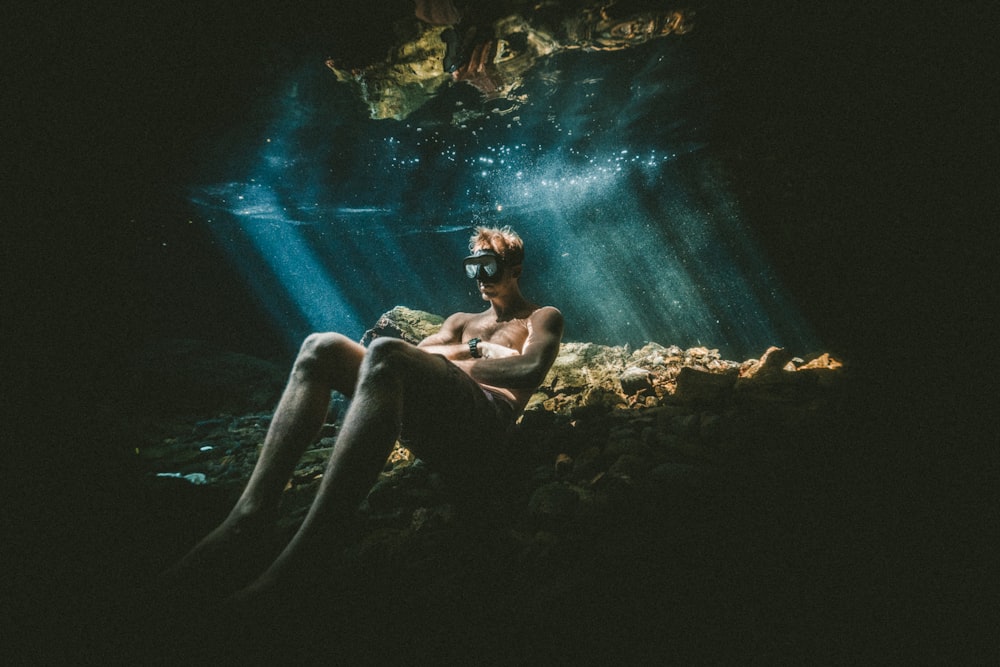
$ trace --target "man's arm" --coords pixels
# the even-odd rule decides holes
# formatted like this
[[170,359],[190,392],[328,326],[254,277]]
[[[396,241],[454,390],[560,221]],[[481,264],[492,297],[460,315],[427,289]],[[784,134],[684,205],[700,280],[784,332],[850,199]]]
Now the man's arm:
[[418,347],[431,354],[437,354],[453,361],[457,359],[469,358],[468,346],[462,342],[462,333],[467,322],[472,315],[465,313],[456,313],[446,319],[437,333],[428,336],[418,343]]
[[[498,345],[485,343],[485,358],[459,360],[455,362],[481,384],[512,389],[533,389],[540,384],[558,355],[564,324],[560,311],[553,307],[544,307],[535,311],[528,319],[529,334],[520,353]],[[501,356],[495,353],[505,353],[510,356]]]

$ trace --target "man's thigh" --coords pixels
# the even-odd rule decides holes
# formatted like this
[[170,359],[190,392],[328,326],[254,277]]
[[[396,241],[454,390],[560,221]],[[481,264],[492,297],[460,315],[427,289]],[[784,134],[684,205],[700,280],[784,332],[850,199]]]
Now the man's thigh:
[[474,380],[454,364],[437,355],[426,355],[434,358],[428,361],[426,374],[408,384],[402,424],[402,439],[415,455],[428,461],[455,464],[480,464],[491,458],[504,439],[511,420],[505,413],[505,405],[498,406]]

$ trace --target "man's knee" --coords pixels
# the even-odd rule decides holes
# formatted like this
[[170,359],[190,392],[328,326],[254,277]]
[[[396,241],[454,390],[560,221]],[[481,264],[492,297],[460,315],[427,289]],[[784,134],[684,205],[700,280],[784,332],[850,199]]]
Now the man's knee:
[[295,372],[302,374],[328,374],[336,371],[344,365],[346,359],[352,354],[352,349],[358,345],[346,337],[338,333],[314,333],[305,338],[301,346],[295,362]]
[[374,340],[368,347],[361,371],[361,380],[374,380],[380,378],[386,379],[390,378],[394,381],[406,381],[411,378],[423,377],[428,372],[427,364],[433,357],[415,346],[402,340],[387,337]]
[[384,337],[376,339],[370,344],[366,353],[364,367],[366,371],[390,369],[397,367],[405,360],[413,346],[399,339]]

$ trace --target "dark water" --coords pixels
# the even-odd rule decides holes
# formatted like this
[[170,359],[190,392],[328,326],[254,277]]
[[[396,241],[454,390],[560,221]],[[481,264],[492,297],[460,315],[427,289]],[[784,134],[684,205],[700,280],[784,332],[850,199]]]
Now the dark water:
[[466,84],[446,85],[436,98],[404,120],[370,120],[359,99],[317,61],[302,61],[268,94],[256,120],[235,126],[229,136],[206,149],[205,167],[189,185],[193,225],[208,228],[274,326],[290,346],[311,330],[339,330],[357,338],[383,311],[400,304],[444,314],[483,307],[473,286],[458,269],[474,224],[510,224],[525,238],[528,256],[522,286],[528,297],[558,306],[567,318],[567,339],[640,346],[646,342],[716,347],[734,359],[757,355],[774,343],[806,354],[820,344],[788,298],[747,227],[740,204],[705,129],[717,91],[699,80],[699,63],[684,37],[672,36],[632,50],[610,53],[566,53],[538,62],[518,92],[527,102],[487,101]]
[[[975,194],[990,190],[984,156],[996,142],[975,115],[976,39],[955,47],[957,31],[990,24],[973,12],[936,12],[928,22],[920,14],[860,2],[806,6],[786,0],[764,3],[698,3],[695,30],[624,52],[564,55],[540,63],[525,82],[529,101],[518,110],[500,116],[469,87],[454,86],[407,122],[369,121],[361,104],[321,64],[328,55],[346,51],[362,62],[383,54],[392,15],[413,10],[411,3],[326,3],[323,9],[290,8],[278,3],[215,3],[196,12],[178,5],[21,15],[7,62],[21,74],[13,79],[11,230],[39,253],[9,253],[13,304],[38,348],[60,347],[63,327],[82,335],[99,371],[129,346],[164,335],[204,338],[260,353],[286,352],[295,338],[313,327],[359,332],[376,315],[397,302],[440,312],[481,307],[455,268],[469,224],[508,221],[523,232],[529,245],[525,291],[567,312],[567,338],[638,344],[645,341],[716,346],[734,358],[779,343],[803,353],[818,345],[849,356],[881,357],[883,349],[904,344],[914,353],[947,337],[929,322],[963,323],[982,310],[982,290],[949,288],[947,277],[992,266]],[[462,129],[449,123],[459,101],[486,116]],[[279,255],[295,275],[272,275]],[[233,198],[255,196],[256,214]],[[66,352],[72,364],[86,356]]]
[[[839,31],[844,15],[835,5],[802,12],[795,3],[701,8],[694,31],[614,53],[565,53],[539,62],[524,82],[525,105],[485,101],[468,85],[451,86],[406,121],[371,121],[362,103],[321,64],[335,51],[376,59],[389,34],[382,20],[395,6],[370,15],[335,5],[319,14],[280,7],[226,7],[215,13],[151,10],[95,16],[46,50],[66,54],[63,60],[38,59],[32,70],[75,87],[73,105],[60,90],[45,98],[44,123],[62,122],[77,141],[53,143],[53,159],[39,159],[36,179],[50,188],[33,196],[31,208],[55,207],[45,218],[78,222],[61,255],[82,295],[66,293],[59,306],[87,323],[99,348],[113,358],[124,345],[163,335],[209,339],[257,353],[286,355],[309,330],[333,328],[358,336],[378,314],[398,303],[441,313],[482,307],[456,265],[473,223],[510,223],[529,244],[523,289],[534,299],[559,306],[567,316],[567,338],[605,343],[707,345],[738,359],[777,343],[804,355],[821,347],[850,356],[868,351],[878,332],[895,332],[905,313],[926,308],[901,265],[934,246],[911,221],[927,215],[920,195],[935,191],[936,179],[903,148],[913,138],[945,142],[939,131],[923,132],[935,110],[899,94],[927,70],[880,42],[889,19],[878,15]],[[933,42],[923,42],[924,65],[934,61]],[[483,114],[455,125],[456,110]]]

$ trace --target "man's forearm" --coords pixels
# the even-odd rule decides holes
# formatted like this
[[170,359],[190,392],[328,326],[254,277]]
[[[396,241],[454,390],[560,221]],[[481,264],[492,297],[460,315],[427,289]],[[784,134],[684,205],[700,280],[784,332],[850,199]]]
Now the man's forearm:
[[419,345],[420,349],[431,354],[441,355],[456,365],[478,382],[499,387],[520,388],[537,386],[544,378],[544,373],[537,362],[529,358],[522,357],[517,351],[497,344],[483,341],[480,345],[483,357],[473,358],[468,343],[454,343]]
[[456,363],[474,379],[482,384],[513,389],[536,387],[544,378],[544,371],[540,375],[538,365],[529,359],[518,355],[502,358],[477,359]]
[[449,344],[442,344],[420,345],[420,349],[430,354],[434,354],[442,356],[451,361],[466,360],[471,358],[468,345],[464,343],[453,343]]
[[537,384],[534,365],[523,359],[514,351],[510,351],[509,355],[499,358],[489,358],[489,354],[480,358],[472,358],[468,344],[464,343],[420,345],[421,350],[432,354],[441,355],[456,365],[478,382],[489,385],[514,388],[529,386],[533,383]]

